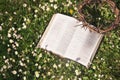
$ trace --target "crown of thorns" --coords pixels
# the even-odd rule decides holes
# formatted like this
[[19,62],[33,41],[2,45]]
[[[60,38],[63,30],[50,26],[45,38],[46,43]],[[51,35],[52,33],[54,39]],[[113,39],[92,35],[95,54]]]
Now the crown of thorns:
[[[84,25],[91,30],[101,33],[105,33],[111,30],[112,30],[117,27],[120,21],[120,14],[119,16],[120,11],[119,10],[113,1],[109,0],[84,0],[82,4],[80,4],[78,9],[79,15],[80,13],[79,19],[82,20],[83,24]],[[93,27],[85,20],[85,16],[87,16],[83,14],[83,10],[82,12],[84,6],[89,4],[89,5],[93,3],[101,3],[99,4],[105,3],[105,2],[109,5],[112,11],[115,15],[115,20],[107,27],[109,28],[103,29],[95,27]],[[103,26],[102,25],[102,27],[103,27]]]

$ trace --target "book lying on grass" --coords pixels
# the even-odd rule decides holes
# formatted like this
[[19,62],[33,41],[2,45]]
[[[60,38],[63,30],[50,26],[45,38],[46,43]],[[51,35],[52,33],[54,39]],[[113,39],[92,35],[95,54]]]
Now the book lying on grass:
[[58,13],[56,14],[54,14],[49,24],[44,33],[37,46],[37,48],[41,48],[51,52],[57,55],[61,56],[65,58],[67,58],[82,64],[83,65],[87,67],[89,67],[94,56],[96,52],[103,37],[103,34],[98,33],[85,28],[84,26],[83,28],[82,22],[81,22],[74,18],[69,16]]

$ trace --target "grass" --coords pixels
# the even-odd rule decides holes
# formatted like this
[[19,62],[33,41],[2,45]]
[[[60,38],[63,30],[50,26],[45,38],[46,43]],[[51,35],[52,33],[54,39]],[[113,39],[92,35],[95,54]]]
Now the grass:
[[[51,18],[54,13],[61,13],[66,14],[70,16],[76,17],[76,8],[75,6],[81,1],[79,0],[66,0],[68,1],[60,0],[0,0],[0,80],[57,80],[61,79],[66,80],[119,80],[120,78],[120,30],[119,26],[115,29],[113,31],[109,32],[105,35],[103,40],[97,53],[94,59],[92,64],[89,69],[87,69],[83,66],[75,62],[65,59],[61,58],[43,50],[35,48],[38,42],[49,22]],[[116,3],[118,7],[120,7],[119,0],[115,0]]]

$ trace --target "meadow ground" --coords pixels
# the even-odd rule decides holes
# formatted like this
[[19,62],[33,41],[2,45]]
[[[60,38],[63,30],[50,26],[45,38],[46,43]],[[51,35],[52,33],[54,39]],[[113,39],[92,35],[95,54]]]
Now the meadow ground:
[[[35,48],[38,42],[49,22],[51,18],[54,13],[60,13],[75,17],[76,17],[77,5],[82,0],[0,0],[0,80],[120,80],[120,26],[112,31],[106,33],[98,51],[94,59],[92,64],[89,69],[87,69],[83,66],[73,61],[61,58],[43,50]],[[115,0],[116,4],[120,9],[120,4],[119,0]]]

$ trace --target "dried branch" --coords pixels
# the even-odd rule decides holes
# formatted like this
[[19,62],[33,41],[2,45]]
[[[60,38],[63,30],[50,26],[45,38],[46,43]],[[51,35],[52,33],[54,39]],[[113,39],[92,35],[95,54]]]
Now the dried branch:
[[[117,27],[120,21],[120,12],[116,5],[115,4],[112,0],[84,0],[82,4],[79,5],[78,11],[80,16],[79,15],[79,20],[83,21],[83,25],[86,25],[84,26],[90,29],[90,30],[95,31],[101,33],[105,33],[111,30],[112,30]],[[87,5],[92,5],[93,3],[97,3],[101,5],[103,4],[101,3],[107,3],[110,7],[112,11],[115,15],[115,20],[109,25],[107,29],[103,29],[97,27],[99,26],[94,27],[90,26],[92,25],[86,21],[85,18],[85,16],[87,15],[83,14],[83,7]],[[99,27],[103,27],[105,26],[101,26]]]

